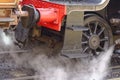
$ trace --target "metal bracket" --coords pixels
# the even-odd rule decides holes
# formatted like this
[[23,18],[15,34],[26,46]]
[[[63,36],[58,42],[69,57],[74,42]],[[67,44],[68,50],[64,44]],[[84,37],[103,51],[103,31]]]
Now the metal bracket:
[[69,29],[73,31],[86,31],[90,29],[82,26],[73,26],[71,27],[67,27],[67,29]]

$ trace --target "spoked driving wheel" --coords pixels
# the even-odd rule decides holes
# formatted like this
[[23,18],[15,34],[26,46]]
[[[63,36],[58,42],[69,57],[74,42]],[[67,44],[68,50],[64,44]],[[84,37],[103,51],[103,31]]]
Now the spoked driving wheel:
[[113,41],[112,38],[113,40],[111,28],[110,27],[105,20],[100,17],[95,15],[96,16],[90,16],[86,18],[85,19],[85,28],[86,26],[89,30],[83,32],[82,41],[82,49],[83,49],[82,53],[91,53],[93,55],[97,55],[101,52],[104,51],[110,47],[110,44],[111,46]]

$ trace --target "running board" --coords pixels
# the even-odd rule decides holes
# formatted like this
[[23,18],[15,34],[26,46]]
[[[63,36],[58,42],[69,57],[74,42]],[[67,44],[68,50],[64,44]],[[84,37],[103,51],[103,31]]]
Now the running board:
[[84,58],[92,56],[91,54],[83,53],[79,50],[62,50],[61,55],[69,58]]

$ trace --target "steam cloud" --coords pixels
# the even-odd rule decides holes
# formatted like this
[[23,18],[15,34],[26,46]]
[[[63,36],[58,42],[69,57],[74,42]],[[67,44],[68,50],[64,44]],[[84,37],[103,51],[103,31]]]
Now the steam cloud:
[[30,62],[33,67],[36,71],[36,75],[40,75],[39,78],[40,79],[34,79],[37,80],[104,80],[104,79],[106,76],[108,72],[109,63],[112,55],[113,49],[113,48],[112,46],[109,50],[103,53],[101,53],[101,55],[99,57],[91,59],[85,59],[71,60],[66,58],[60,57],[52,57],[50,58],[45,55],[40,55],[35,58],[34,59],[34,60]]
[[[113,48],[112,46],[109,50],[103,53],[98,57],[90,59],[86,58],[82,59],[70,59],[60,56],[53,56],[51,57],[47,56],[43,48],[43,50],[38,49],[40,48],[33,50],[33,52],[31,53],[25,53],[20,55],[12,54],[11,55],[15,60],[17,64],[24,65],[24,66],[28,65],[28,64],[32,66],[32,67],[35,71],[35,75],[38,75],[38,77],[33,80],[104,80],[109,70],[108,69],[109,65],[113,50]],[[4,37],[7,39],[9,39],[9,38]],[[14,43],[11,41],[10,39],[11,42],[12,43]],[[6,35],[1,35],[4,36]],[[11,44],[12,45],[13,47],[13,44]]]

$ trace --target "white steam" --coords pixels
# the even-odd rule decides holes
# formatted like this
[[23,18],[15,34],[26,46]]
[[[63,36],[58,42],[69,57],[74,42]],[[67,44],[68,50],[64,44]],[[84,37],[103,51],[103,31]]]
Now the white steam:
[[103,53],[97,58],[93,59],[90,65],[91,68],[90,68],[92,71],[91,76],[89,80],[103,80],[106,76],[108,72],[108,69],[110,61],[112,55],[113,49],[113,48],[112,46],[109,50]]
[[[15,54],[11,54],[11,55],[15,60],[17,64],[24,65],[26,66],[28,64],[32,66],[32,67],[35,71],[35,75],[39,75],[38,77],[33,80],[104,80],[109,71],[108,69],[109,65],[113,50],[113,48],[112,46],[109,50],[103,53],[98,57],[91,59],[87,58],[81,59],[74,60],[76,59],[69,59],[64,57],[58,56],[51,56],[53,57],[47,56],[46,52],[49,52],[45,47],[41,52],[40,48],[35,49],[32,53],[24,53],[20,55]],[[2,41],[0,41],[0,43],[5,42],[6,45],[11,45],[13,46],[12,51],[14,47],[14,45],[10,43],[13,43],[12,39],[9,37],[5,35],[6,34],[0,31],[0,36]]]
[[10,45],[12,42],[11,38],[9,37],[11,36],[7,36],[3,31],[3,30],[0,29],[0,34],[1,42],[0,43],[4,44],[3,43],[6,45]]
[[3,33],[1,34],[3,42],[7,45],[10,45],[11,43],[12,42],[10,37],[5,35],[5,33]]
[[30,65],[31,63],[33,67],[36,71],[36,75],[40,75],[39,78],[35,79],[36,80],[104,80],[104,79],[108,73],[108,69],[109,65],[113,50],[113,48],[112,46],[109,50],[103,53],[101,53],[101,55],[99,57],[91,59],[80,59],[76,61],[77,60],[71,60],[66,58],[58,57],[50,58],[44,55],[40,55],[36,57],[31,61],[30,60]]

